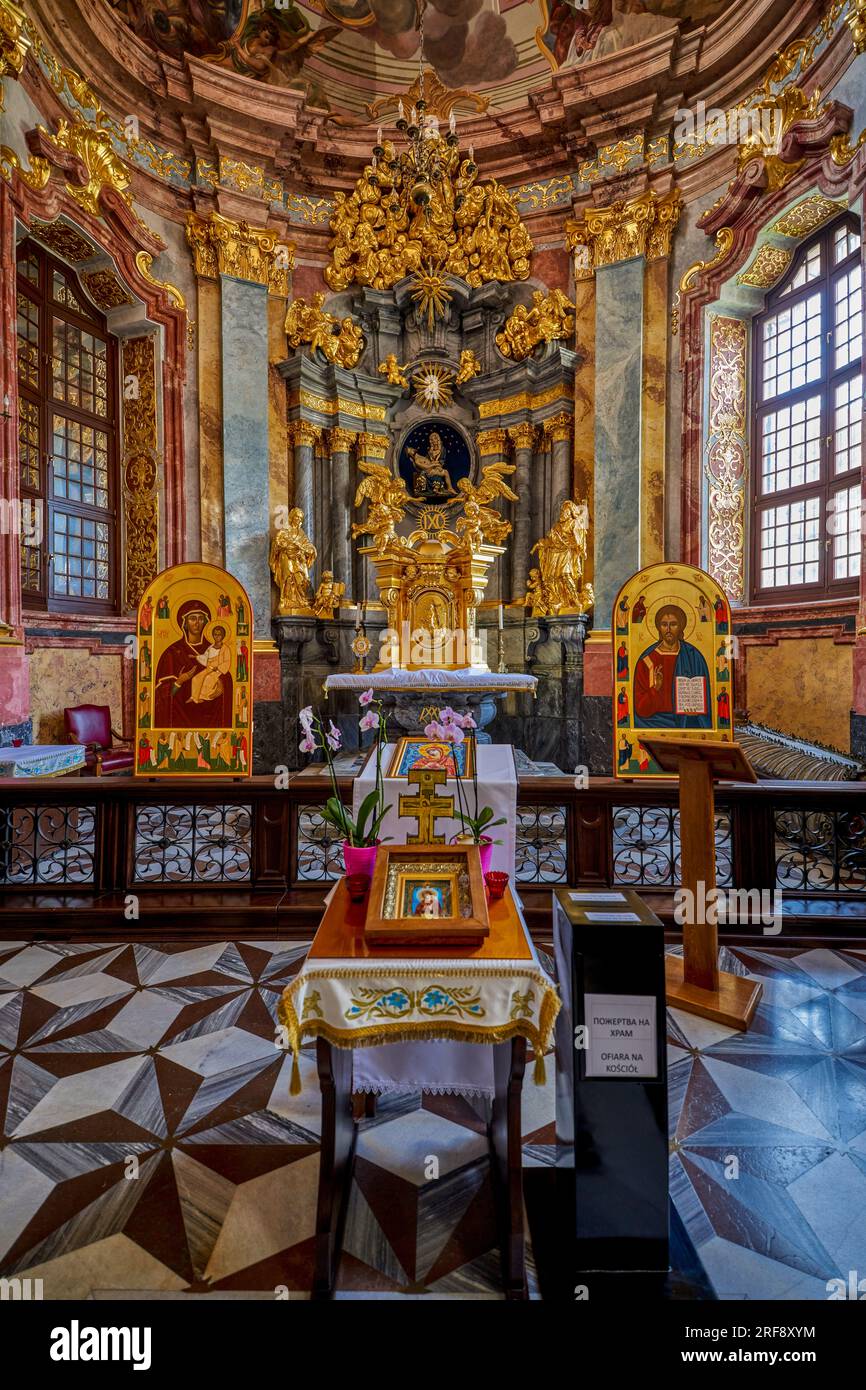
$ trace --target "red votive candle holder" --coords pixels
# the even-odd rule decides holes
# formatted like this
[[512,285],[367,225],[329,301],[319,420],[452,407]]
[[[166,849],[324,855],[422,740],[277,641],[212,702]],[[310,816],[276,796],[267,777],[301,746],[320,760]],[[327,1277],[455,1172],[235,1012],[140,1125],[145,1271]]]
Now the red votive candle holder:
[[356,902],[362,901],[366,896],[370,886],[371,880],[369,875],[361,873],[354,873],[346,876],[346,881],[349,894],[351,901]]
[[504,895],[509,882],[509,873],[502,871],[489,871],[485,876],[485,882],[489,895],[490,901],[501,899]]

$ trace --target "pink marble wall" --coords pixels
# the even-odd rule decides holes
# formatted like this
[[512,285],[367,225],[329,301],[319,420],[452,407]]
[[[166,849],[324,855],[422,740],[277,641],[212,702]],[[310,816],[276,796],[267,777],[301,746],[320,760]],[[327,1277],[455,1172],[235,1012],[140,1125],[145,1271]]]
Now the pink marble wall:
[[30,696],[28,666],[24,646],[8,646],[0,645],[0,725],[19,724],[28,718],[30,710]]
[[281,697],[280,660],[278,652],[255,652],[253,664],[253,695],[254,701],[279,701]]

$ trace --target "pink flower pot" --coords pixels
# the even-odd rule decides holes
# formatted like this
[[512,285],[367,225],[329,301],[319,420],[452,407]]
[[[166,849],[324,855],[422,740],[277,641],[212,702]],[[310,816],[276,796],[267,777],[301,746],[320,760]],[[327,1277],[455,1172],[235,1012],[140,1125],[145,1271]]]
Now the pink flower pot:
[[372,879],[378,846],[353,847],[347,842],[343,842],[343,849],[344,864],[347,875],[362,874]]
[[490,870],[494,845],[492,838],[487,837],[483,837],[479,846],[482,877],[485,876]]

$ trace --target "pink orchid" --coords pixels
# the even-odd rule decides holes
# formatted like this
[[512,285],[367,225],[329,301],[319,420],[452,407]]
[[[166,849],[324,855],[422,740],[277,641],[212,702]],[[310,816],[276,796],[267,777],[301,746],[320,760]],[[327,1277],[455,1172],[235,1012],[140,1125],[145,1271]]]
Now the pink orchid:
[[447,742],[453,745],[457,745],[463,743],[465,739],[464,731],[458,724],[449,724],[442,726],[442,738]]
[[475,729],[478,727],[471,713],[467,713],[462,716],[462,729],[467,730]]
[[379,714],[373,710],[368,710],[359,721],[359,727],[362,731],[366,731],[379,728]]
[[436,741],[442,741],[446,739],[445,727],[440,723],[433,721],[424,727],[425,736],[429,739]]
[[340,749],[342,737],[341,731],[334,725],[333,721],[330,721],[330,728],[326,735],[327,741],[331,750],[336,751]]
[[305,737],[299,744],[300,751],[306,753],[315,753],[317,746],[315,740],[310,732]]
[[312,706],[308,706],[301,710],[298,717],[301,725],[305,732],[309,732],[312,726],[314,716]]
[[359,704],[363,706],[368,706],[374,700],[374,692],[372,688],[369,689],[361,693],[359,697]]
[[446,725],[451,724],[459,724],[461,721],[461,717],[451,706],[439,709],[439,722]]

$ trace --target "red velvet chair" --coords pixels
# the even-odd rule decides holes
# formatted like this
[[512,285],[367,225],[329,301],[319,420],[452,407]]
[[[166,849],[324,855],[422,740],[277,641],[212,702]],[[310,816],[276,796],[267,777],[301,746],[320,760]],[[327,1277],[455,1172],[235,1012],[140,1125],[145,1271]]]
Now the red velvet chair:
[[133,770],[134,754],[132,745],[119,747],[112,742],[116,738],[123,743],[122,735],[116,734],[110,724],[110,706],[87,704],[63,709],[67,741],[74,744],[84,744],[87,749],[84,773],[95,771],[95,775],[100,776],[104,773],[127,772]]

